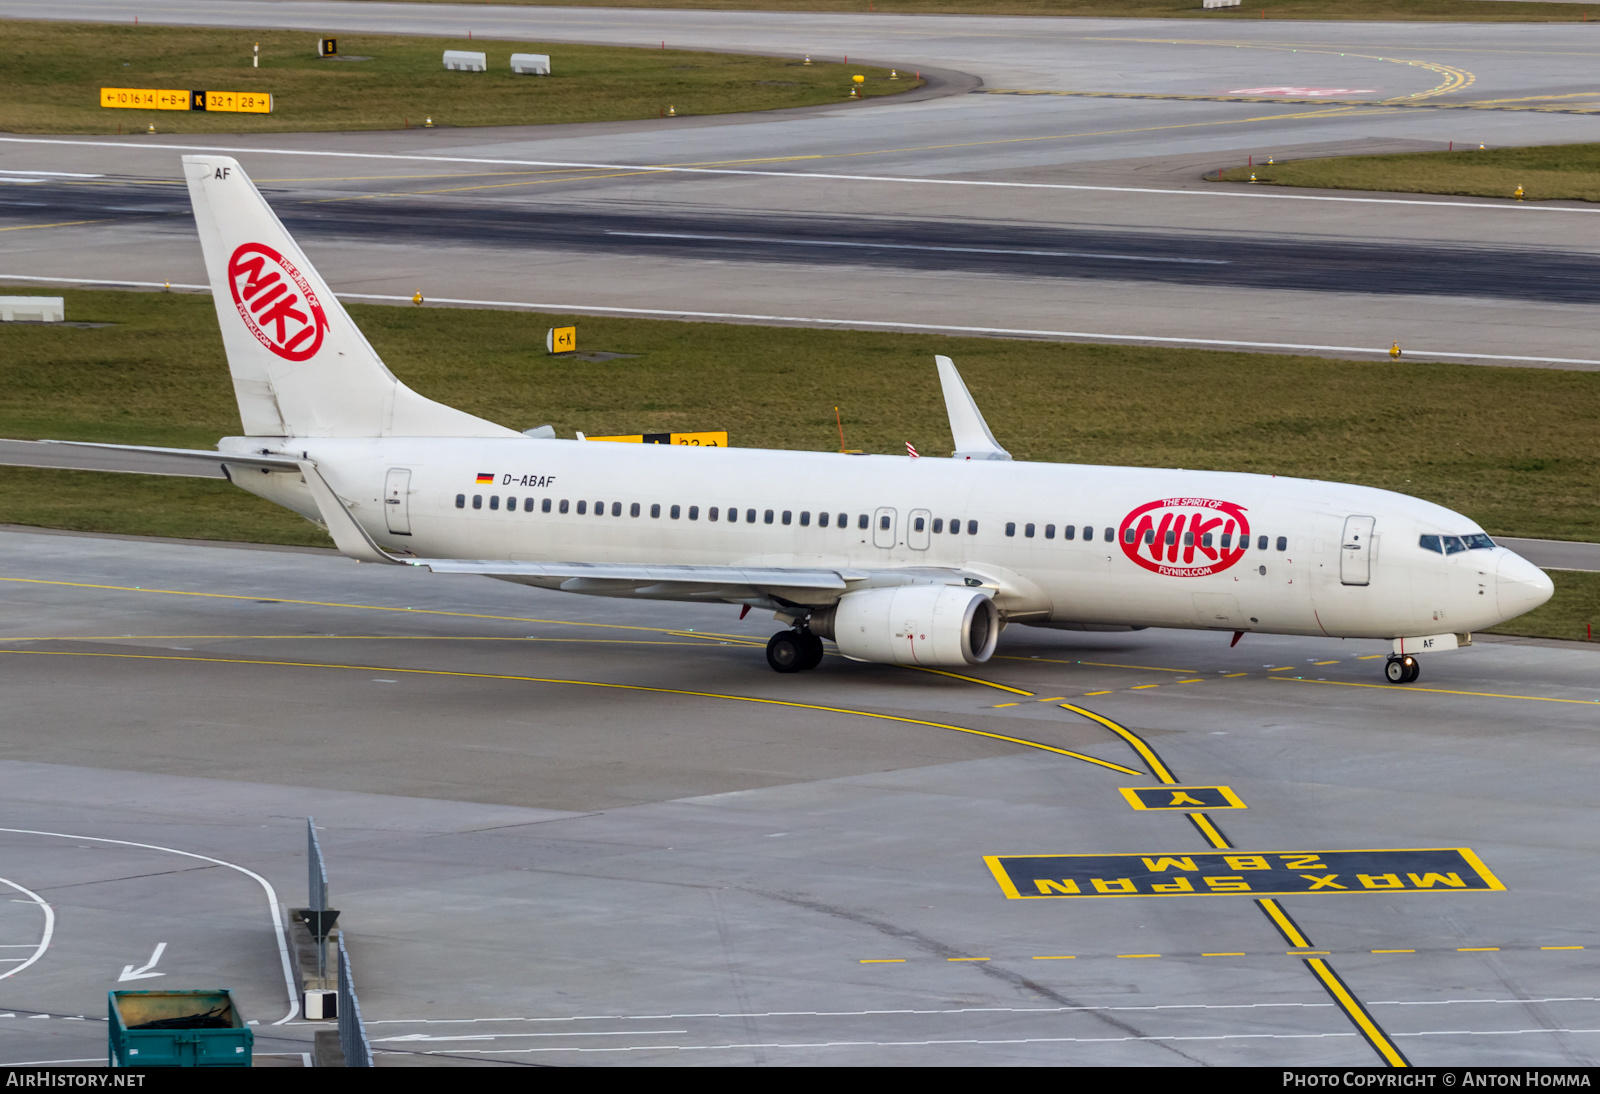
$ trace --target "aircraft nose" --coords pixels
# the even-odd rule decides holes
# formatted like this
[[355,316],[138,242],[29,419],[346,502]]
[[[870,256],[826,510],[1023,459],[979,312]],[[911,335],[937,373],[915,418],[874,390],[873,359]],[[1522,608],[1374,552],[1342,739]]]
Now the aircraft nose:
[[1502,618],[1508,619],[1521,615],[1538,607],[1550,599],[1554,590],[1553,582],[1543,571],[1517,554],[1507,551],[1500,560],[1496,574],[1497,605]]

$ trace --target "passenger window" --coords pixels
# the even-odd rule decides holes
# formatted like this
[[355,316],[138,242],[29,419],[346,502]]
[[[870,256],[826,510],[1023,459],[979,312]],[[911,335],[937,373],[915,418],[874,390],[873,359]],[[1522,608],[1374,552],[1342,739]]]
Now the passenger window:
[[1436,553],[1442,554],[1443,550],[1441,542],[1441,537],[1437,535],[1421,535],[1419,542],[1419,546],[1423,549]]
[[[622,507],[620,502],[613,502],[611,514],[614,517],[620,517]],[[639,512],[639,508],[638,503],[634,503],[632,509],[632,515],[637,516]]]
[[566,499],[562,499],[559,504],[559,514],[565,514],[569,512],[569,501]]
[[859,529],[864,530],[869,527],[869,514],[859,514],[858,525]]
[[925,530],[926,523],[925,518],[918,516],[914,522],[914,531],[919,533]]
[[879,527],[883,530],[888,530],[891,525],[891,518],[886,515],[880,517]]
[[[536,499],[530,498],[524,499],[524,512],[531,513],[535,511]],[[548,500],[545,505],[548,507]]]
[[[659,503],[652,503],[650,512],[651,518],[659,518],[661,514],[661,507]],[[672,506],[672,518],[677,520],[678,512],[678,506]]]
[[1170,529],[1165,532],[1164,541],[1167,546],[1175,545],[1176,541],[1176,535],[1175,531]]
[[482,502],[483,500],[481,495],[474,495],[473,498],[472,505],[473,509],[477,510],[482,508]]
[[1115,542],[1115,532],[1113,528],[1108,525],[1104,530],[1104,542],[1111,543]]
[[[1222,549],[1231,549],[1232,533],[1222,533],[1221,538],[1220,545]],[[1207,533],[1206,544],[1209,546],[1210,533]]]
[[949,532],[952,534],[960,534],[962,523],[960,519],[951,519],[949,526]]
[[463,494],[457,494],[455,502],[455,507],[459,509],[465,508],[466,500],[466,496]]
[[1153,545],[1155,541],[1155,533],[1154,529],[1146,529],[1144,535],[1144,545]]
[[[756,510],[752,509],[747,509],[745,512],[745,519],[746,523],[754,523],[756,520]],[[768,520],[770,521],[770,510]]]
[[1074,540],[1076,537],[1076,526],[1072,525],[1064,525],[1062,531],[1063,540]]
[[790,525],[792,521],[792,511],[783,511],[781,519],[781,523],[786,526]]
[[765,510],[764,515],[764,523],[771,525],[774,520],[774,510]]
[[1201,545],[1206,548],[1210,548],[1213,547],[1213,533],[1202,533]]
[[698,520],[699,516],[699,506],[690,506],[688,510],[688,519],[692,521]]
[[729,507],[727,511],[727,521],[730,523],[737,523],[739,515],[739,510],[735,507]]
[[848,514],[842,512],[837,515],[836,526],[841,529],[847,529],[849,524]]
[[1008,522],[1005,526],[1005,535],[1012,538],[1015,534],[1016,528],[1015,522]]
[[1033,538],[1035,534],[1035,525],[1031,523],[1025,525],[1024,530],[1024,534],[1025,538]]
[[[681,509],[679,505],[674,504],[670,507],[669,514],[671,519],[675,520],[680,519]],[[653,506],[652,511],[652,516],[656,515],[658,507]]]
[[[719,507],[710,507],[708,510],[707,517],[708,521],[714,522],[718,521]],[[691,508],[691,520],[692,518],[693,511]]]
[[1194,534],[1191,532],[1185,532],[1183,541],[1185,546],[1191,547],[1194,546]]
[[496,495],[497,496],[490,496],[489,501],[489,508],[491,511],[499,509],[500,497]]
[[1084,526],[1083,531],[1083,538],[1085,542],[1092,542],[1094,538],[1094,530],[1093,526]]
[[1046,524],[1044,531],[1044,537],[1048,540],[1052,540],[1055,538],[1056,530],[1056,526],[1052,524]]
[[943,518],[935,518],[932,524],[931,531],[936,534],[944,532],[944,522]]
[[[641,507],[640,503],[635,502],[630,505],[630,516],[636,518],[641,515]],[[653,507],[653,516],[659,516],[659,504]]]
[[[541,511],[548,514],[552,508],[552,499],[546,498],[542,500]],[[561,511],[565,512],[566,508],[565,503],[563,502]]]
[[584,499],[577,502],[576,511],[577,515],[586,515],[587,511],[587,503]]
[[978,531],[978,522],[975,520],[969,520],[967,523],[967,533],[970,535],[976,535]]
[[514,512],[517,507],[517,499],[514,497],[508,497],[506,500],[506,508],[508,512]]
[[1257,550],[1266,550],[1268,547],[1268,537],[1264,535],[1259,535],[1257,542]]
[[1276,549],[1281,552],[1286,551],[1288,547],[1288,540],[1286,536],[1277,537],[1276,545]]
[[819,527],[825,528],[829,526],[830,520],[830,514],[826,512],[820,512],[818,515],[818,523]]
[[810,527],[811,515],[810,511],[802,511],[799,515],[799,523],[801,527]]
[[1129,544],[1134,544],[1137,534],[1134,528],[1129,527],[1124,529],[1123,538],[1124,543]]

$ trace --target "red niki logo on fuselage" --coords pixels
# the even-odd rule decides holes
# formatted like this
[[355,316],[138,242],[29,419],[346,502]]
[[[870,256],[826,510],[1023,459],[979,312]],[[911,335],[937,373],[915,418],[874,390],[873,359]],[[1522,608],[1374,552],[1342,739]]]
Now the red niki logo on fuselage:
[[304,361],[314,356],[320,347],[329,324],[322,306],[305,276],[275,249],[259,242],[239,245],[230,259],[228,271],[230,287],[239,315],[255,338],[276,355],[290,361]]
[[1246,552],[1250,530],[1243,506],[1217,499],[1178,497],[1149,502],[1133,510],[1122,521],[1117,536],[1125,556],[1149,571],[1172,577],[1202,577],[1231,568]]

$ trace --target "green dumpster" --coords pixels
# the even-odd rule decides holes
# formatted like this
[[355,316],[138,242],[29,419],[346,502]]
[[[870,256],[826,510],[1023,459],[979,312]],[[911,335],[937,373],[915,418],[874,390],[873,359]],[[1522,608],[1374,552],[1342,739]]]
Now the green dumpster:
[[229,990],[109,991],[109,1066],[114,1067],[251,1067],[254,1031],[246,1026]]

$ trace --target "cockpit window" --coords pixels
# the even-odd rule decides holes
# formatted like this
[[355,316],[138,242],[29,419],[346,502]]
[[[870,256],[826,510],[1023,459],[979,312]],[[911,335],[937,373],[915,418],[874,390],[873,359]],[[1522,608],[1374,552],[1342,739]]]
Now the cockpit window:
[[1496,546],[1488,535],[1480,533],[1459,536],[1421,535],[1419,541],[1419,546],[1425,550],[1448,555],[1474,549],[1491,549]]

